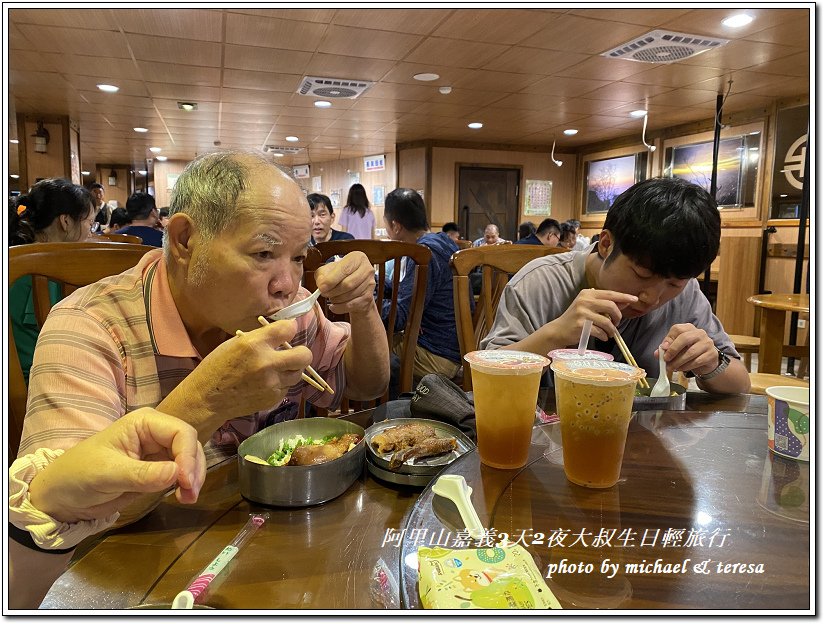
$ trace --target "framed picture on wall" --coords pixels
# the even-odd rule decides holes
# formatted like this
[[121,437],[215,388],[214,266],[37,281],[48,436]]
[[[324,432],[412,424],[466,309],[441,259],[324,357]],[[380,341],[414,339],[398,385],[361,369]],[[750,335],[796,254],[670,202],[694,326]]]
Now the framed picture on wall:
[[584,214],[595,214],[607,212],[617,196],[634,184],[646,178],[648,151],[628,155],[585,161],[584,166]]

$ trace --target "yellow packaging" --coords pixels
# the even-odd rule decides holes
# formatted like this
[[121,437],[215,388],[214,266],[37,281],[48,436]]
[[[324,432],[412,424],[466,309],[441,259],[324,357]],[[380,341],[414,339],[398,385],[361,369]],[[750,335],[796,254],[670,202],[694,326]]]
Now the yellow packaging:
[[425,609],[562,609],[559,603],[548,587],[529,553],[520,544],[515,546],[456,550],[422,547],[418,549],[419,595]]

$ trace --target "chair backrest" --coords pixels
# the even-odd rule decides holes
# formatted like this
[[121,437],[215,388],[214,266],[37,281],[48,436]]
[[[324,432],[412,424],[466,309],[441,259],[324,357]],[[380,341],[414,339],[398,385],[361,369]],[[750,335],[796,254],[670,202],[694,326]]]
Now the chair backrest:
[[[146,252],[157,249],[150,246],[101,241],[97,242],[51,243],[36,243],[11,247],[9,251],[9,288],[20,277],[28,275],[32,276],[32,294],[37,324],[41,327],[52,307],[48,284],[49,280],[59,283],[64,297],[80,287],[91,284],[105,277],[117,274],[134,266]],[[9,407],[8,440],[10,461],[16,457],[20,441],[26,409],[27,387],[19,359],[10,322],[9,323]]]
[[140,237],[135,235],[112,233],[102,233],[95,235],[100,241],[94,241],[94,238],[89,238],[94,242],[114,242],[138,244],[142,244],[144,240]]
[[[531,245],[486,245],[460,250],[452,255],[450,263],[453,273],[453,297],[455,308],[455,319],[461,356],[479,348],[480,340],[488,333],[491,328],[502,292],[511,276],[532,260],[548,255],[567,252],[566,248]],[[470,305],[471,292],[469,275],[477,267],[481,267],[482,275],[481,288],[473,315]],[[471,390],[471,373],[465,365],[463,385],[465,390]]]
[[459,248],[460,249],[464,249],[471,248],[472,246],[472,241],[460,239],[456,241],[455,241]]
[[[403,343],[400,373],[400,392],[407,392],[412,390],[414,355],[419,334],[432,251],[423,245],[393,241],[363,240],[355,239],[319,243],[310,251],[304,264],[304,286],[312,292],[316,287],[314,272],[333,256],[343,256],[354,251],[362,251],[376,268],[377,285],[376,300],[378,311],[382,310],[384,301],[390,302],[386,333],[388,344],[391,351],[396,342],[395,321],[397,317],[397,304],[400,285],[400,262],[403,257],[410,258],[415,267],[407,265],[406,271],[414,271],[412,296],[403,335],[398,337]],[[390,259],[395,263],[388,294],[383,291],[386,280],[386,264]],[[326,307],[325,301],[321,298],[324,314],[334,320],[338,319]],[[341,407],[342,414],[349,409],[348,400]],[[387,401],[388,391],[379,401]]]

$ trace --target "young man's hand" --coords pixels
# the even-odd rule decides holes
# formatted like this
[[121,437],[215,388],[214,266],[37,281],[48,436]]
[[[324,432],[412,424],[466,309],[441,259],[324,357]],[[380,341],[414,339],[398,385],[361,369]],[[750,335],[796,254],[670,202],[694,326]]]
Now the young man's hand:
[[374,299],[375,279],[374,267],[363,252],[355,251],[348,254],[339,261],[325,264],[316,270],[315,275],[316,284],[322,295],[328,299],[330,311],[337,314],[365,312],[375,307]]
[[581,334],[585,320],[591,320],[593,324],[591,335],[596,338],[605,341],[618,332],[616,328],[622,317],[621,310],[629,304],[638,301],[636,296],[614,291],[589,288],[581,291],[564,313],[554,321],[561,335],[566,336],[568,342],[564,345],[576,343]]
[[664,359],[667,365],[667,373],[675,371],[692,372],[698,375],[705,375],[710,373],[718,367],[718,352],[714,343],[705,330],[697,328],[690,323],[673,325],[661,345],[665,351]]

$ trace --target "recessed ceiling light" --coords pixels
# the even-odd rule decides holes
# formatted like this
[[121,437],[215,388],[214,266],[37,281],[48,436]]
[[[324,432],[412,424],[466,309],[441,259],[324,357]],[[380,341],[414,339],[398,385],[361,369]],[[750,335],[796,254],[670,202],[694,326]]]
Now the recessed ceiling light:
[[14,179],[18,179],[19,177],[19,175],[15,174],[10,174],[10,177]]
[[435,73],[420,73],[413,76],[414,79],[421,81],[433,81],[438,79],[441,77]]
[[289,136],[285,137],[285,140],[289,142],[295,142],[299,141],[299,138],[296,136]]
[[100,84],[96,85],[99,90],[106,92],[113,93],[119,91],[119,87],[115,86],[116,85],[103,84]]
[[90,174],[90,172],[88,171],[81,171],[81,174],[85,176],[91,175]]
[[19,140],[15,139],[10,139],[10,143],[14,144],[18,144],[19,142]]
[[332,106],[332,104],[330,101],[322,100],[318,100],[314,102],[314,106],[320,108],[328,108]]
[[479,129],[483,127],[483,124],[480,122],[472,122],[468,124],[468,127],[472,129]]
[[570,129],[566,129],[562,132],[566,135],[570,136],[575,135],[579,132],[577,129],[571,128]]
[[284,154],[282,153],[274,152],[273,154],[274,156],[279,158],[284,157]]
[[132,129],[136,132],[141,133],[147,133],[148,131],[148,129],[143,127],[135,127]]
[[752,22],[754,18],[747,14],[740,14],[734,15],[722,20],[722,25],[732,28],[737,28],[745,26]]
[[178,108],[187,111],[192,111],[197,110],[199,104],[188,102],[177,102]]
[[634,118],[641,118],[647,115],[647,111],[645,110],[637,110],[630,112],[630,116]]
[[162,162],[167,160],[167,157],[165,156],[157,156],[156,158],[157,160]]
[[162,148],[158,147],[150,147],[149,150],[150,151],[153,153],[160,153],[162,150]]

